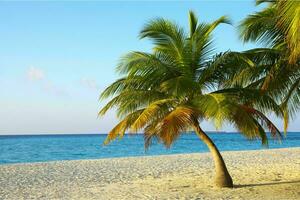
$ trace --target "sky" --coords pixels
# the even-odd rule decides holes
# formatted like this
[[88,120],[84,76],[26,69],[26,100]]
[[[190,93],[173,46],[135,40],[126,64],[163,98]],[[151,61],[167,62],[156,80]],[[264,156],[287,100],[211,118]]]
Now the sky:
[[[233,25],[222,25],[214,32],[216,52],[231,50],[239,51],[259,46],[256,44],[244,44],[239,40],[237,28],[238,23],[246,16],[261,8],[255,7],[254,1],[207,1],[122,1],[92,1],[88,2],[80,1],[35,1],[31,2],[21,1],[16,2],[12,1],[0,2],[0,134],[90,133],[106,133],[118,122],[113,110],[104,117],[100,118],[96,115],[105,102],[99,102],[98,98],[101,91],[119,77],[115,72],[115,67],[120,57],[130,51],[151,51],[151,44],[148,40],[138,40],[138,33],[147,21],[157,17],[162,17],[173,20],[187,28],[187,15],[189,10],[195,11],[198,15],[200,21],[210,22],[225,14],[231,18]],[[300,131],[297,125],[300,119],[295,119],[290,125],[290,131]],[[216,129],[208,122],[203,122],[203,129],[211,131]],[[221,130],[235,131],[230,125],[225,125]],[[278,119],[272,118],[281,130],[282,122]]]

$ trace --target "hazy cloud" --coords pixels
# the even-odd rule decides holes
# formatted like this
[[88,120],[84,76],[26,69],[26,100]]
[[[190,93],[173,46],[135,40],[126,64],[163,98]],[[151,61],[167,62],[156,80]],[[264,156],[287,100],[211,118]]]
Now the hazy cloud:
[[59,96],[65,95],[67,94],[65,90],[61,87],[60,87],[55,84],[50,80],[48,78],[46,75],[46,74],[42,69],[34,67],[31,67],[27,70],[26,75],[28,80],[33,81],[38,81],[38,83],[36,83],[41,89],[47,93],[53,94]]
[[96,90],[100,89],[100,88],[96,81],[92,79],[84,78],[82,78],[80,82],[81,82],[82,85],[88,88],[92,89],[96,89]]
[[45,78],[45,74],[44,71],[38,68],[34,67],[30,67],[27,72],[27,78],[32,81],[43,80]]

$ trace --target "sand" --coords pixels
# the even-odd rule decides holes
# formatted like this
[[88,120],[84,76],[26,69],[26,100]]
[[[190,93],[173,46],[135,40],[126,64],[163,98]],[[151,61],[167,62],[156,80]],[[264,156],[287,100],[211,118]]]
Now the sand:
[[223,156],[236,186],[232,189],[223,189],[215,188],[213,184],[214,167],[209,153],[184,154],[160,156],[138,157],[91,160],[68,161],[22,164],[0,165],[0,199],[114,199],[229,199],[300,199],[300,148],[251,151],[222,152]]

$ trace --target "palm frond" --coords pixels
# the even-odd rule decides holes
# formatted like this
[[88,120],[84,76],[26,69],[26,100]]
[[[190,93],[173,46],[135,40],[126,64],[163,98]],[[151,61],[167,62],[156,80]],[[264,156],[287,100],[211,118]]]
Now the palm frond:
[[284,1],[277,1],[277,7],[279,15],[279,19],[277,25],[281,28],[282,28],[284,32],[287,37],[286,39],[288,46],[290,50],[290,54],[289,59],[290,63],[296,63],[298,59],[299,61],[300,55],[300,29],[299,31],[300,23],[300,1],[288,0]]
[[198,23],[198,19],[195,14],[194,12],[190,11],[189,12],[189,22],[190,34],[190,38],[194,36],[193,35],[196,30]]
[[260,123],[264,125],[267,129],[268,128],[273,138],[281,139],[282,138],[282,134],[281,133],[276,126],[276,125],[273,124],[272,121],[267,118],[264,114],[257,110],[253,108],[246,106],[241,106],[241,108],[245,110],[247,112],[256,117],[260,120]]
[[254,14],[250,15],[244,20],[242,22],[239,26],[240,31],[241,35],[240,34],[241,39],[245,42],[252,41],[256,42],[256,41],[269,46],[271,47],[275,45],[275,44],[282,43],[283,39],[280,31],[276,27],[276,21],[273,19],[276,18],[276,9],[273,5],[261,11]]
[[143,110],[138,110],[128,115],[115,126],[108,134],[104,142],[104,145],[106,145],[118,137],[122,138],[124,136],[125,132],[131,125],[133,123]]
[[185,39],[185,33],[183,29],[181,28],[175,23],[171,21],[162,18],[158,18],[148,22],[144,27],[140,33],[140,38],[147,38],[151,39],[154,43],[155,45],[154,50],[157,52],[163,52],[170,55],[174,59],[176,59],[179,64],[181,63],[182,55],[184,47]]
[[156,126],[152,127],[147,127],[149,128],[145,130],[145,147],[148,147],[151,142],[151,139],[155,136],[159,138],[164,144],[167,148],[169,148],[173,142],[177,139],[181,132],[185,131],[194,124],[193,118],[198,118],[197,114],[194,110],[187,107],[178,106],[162,119],[160,122],[156,123]]
[[158,113],[163,110],[167,110],[171,108],[172,108],[172,102],[174,105],[174,99],[160,99],[149,104],[143,111],[130,127],[132,131],[136,132],[136,131],[141,129],[147,125],[147,123],[149,123],[154,116],[158,116],[159,115]]

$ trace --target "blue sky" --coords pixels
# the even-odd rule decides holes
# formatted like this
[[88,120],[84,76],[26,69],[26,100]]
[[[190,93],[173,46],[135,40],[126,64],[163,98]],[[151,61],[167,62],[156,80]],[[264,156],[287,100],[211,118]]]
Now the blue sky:
[[[242,44],[239,40],[236,25],[244,17],[258,9],[252,1],[122,1],[107,1],[87,2],[73,1],[59,2],[55,1],[33,2],[0,2],[0,106],[0,134],[31,133],[106,133],[117,121],[113,111],[103,118],[97,119],[97,113],[102,104],[98,102],[99,92],[118,77],[115,73],[114,68],[120,57],[129,51],[136,50],[149,51],[152,45],[147,41],[138,39],[139,31],[147,21],[156,17],[163,17],[171,19],[186,27],[188,10],[193,10],[198,14],[201,21],[212,21],[223,15],[228,15],[233,22],[233,26],[227,25],[220,26],[215,32],[215,40],[216,52],[228,50],[242,50],[255,47],[255,44]],[[290,130],[299,131],[296,125],[300,121],[296,119],[290,126]],[[203,123],[204,129],[209,130],[214,130],[213,126],[208,123]],[[235,130],[226,125],[223,129],[231,131]],[[280,120],[275,119],[278,126],[282,128]]]

